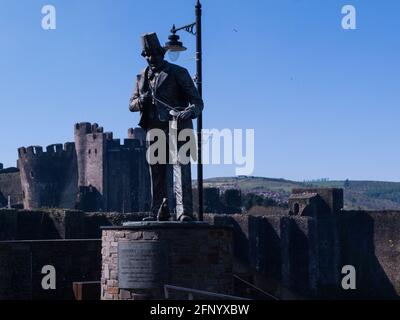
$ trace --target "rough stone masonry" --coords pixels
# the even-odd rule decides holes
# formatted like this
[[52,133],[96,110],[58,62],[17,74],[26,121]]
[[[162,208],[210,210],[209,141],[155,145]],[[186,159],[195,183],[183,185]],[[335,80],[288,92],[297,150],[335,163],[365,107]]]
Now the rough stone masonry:
[[[103,229],[102,242],[102,260],[101,299],[106,300],[131,300],[154,299],[164,299],[163,285],[167,284],[175,286],[207,291],[224,294],[233,294],[233,244],[232,229],[228,227],[205,224],[191,224],[175,224],[164,227],[153,226],[149,227],[144,226],[130,227],[109,227]],[[136,242],[152,242],[165,243],[167,247],[167,258],[163,266],[166,276],[163,282],[154,287],[138,289],[120,288],[119,269],[119,247],[123,244]],[[187,295],[173,295],[169,298],[180,298],[187,299]],[[138,282],[145,282],[147,279],[137,279]],[[143,274],[147,278],[150,274]]]

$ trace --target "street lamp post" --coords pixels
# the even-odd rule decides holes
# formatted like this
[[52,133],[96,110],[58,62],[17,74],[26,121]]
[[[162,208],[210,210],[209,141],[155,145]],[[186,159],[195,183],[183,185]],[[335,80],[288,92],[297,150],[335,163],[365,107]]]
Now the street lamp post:
[[[183,43],[179,41],[179,36],[175,34],[179,31],[184,30],[196,36],[196,75],[195,82],[200,95],[202,98],[202,6],[199,0],[197,0],[195,7],[196,22],[177,28],[173,25],[169,39],[169,40],[166,44],[166,48],[172,55],[173,60],[177,59],[180,52],[187,50],[183,45]],[[198,193],[198,217],[199,221],[203,221],[204,208],[203,201],[203,175],[202,152],[202,135],[203,121],[202,114],[200,114],[197,119],[197,133],[198,143],[197,147],[198,163],[197,171]],[[194,31],[194,27],[196,27],[196,31]]]

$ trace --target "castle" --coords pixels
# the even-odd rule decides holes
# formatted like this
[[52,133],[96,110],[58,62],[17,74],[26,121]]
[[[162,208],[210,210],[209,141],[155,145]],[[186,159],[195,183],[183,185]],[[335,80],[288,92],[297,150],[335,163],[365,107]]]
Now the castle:
[[[75,142],[48,146],[44,152],[42,147],[35,146],[19,149],[17,167],[5,169],[0,163],[0,208],[11,205],[12,209],[0,210],[0,274],[0,299],[62,298],[73,299],[71,287],[74,282],[92,282],[100,291],[101,265],[101,254],[100,227],[120,225],[123,221],[141,221],[150,207],[150,178],[145,153],[145,135],[141,129],[129,129],[127,139],[122,143],[96,124],[80,123],[75,125]],[[248,283],[281,299],[308,298],[339,298],[398,299],[400,295],[400,283],[398,269],[400,262],[400,211],[387,211],[343,210],[343,189],[293,189],[287,207],[260,216],[238,212],[237,203],[241,195],[238,191],[225,193],[221,201],[219,189],[205,189],[204,205],[207,211],[217,214],[205,214],[205,221],[216,226],[231,226],[233,231],[233,266],[232,275],[236,278],[235,295],[246,297],[249,293]],[[42,274],[40,266],[46,265],[50,262],[55,264],[63,282],[54,293],[44,292],[40,284]],[[353,266],[357,272],[357,290],[345,290],[342,283],[345,266]],[[46,209],[34,210],[38,208],[75,208],[80,210]],[[77,273],[71,273],[78,265]]]
[[118,139],[113,139],[112,132],[104,132],[102,127],[97,124],[83,123],[77,123],[74,128],[75,134],[75,143],[70,142],[48,146],[45,151],[39,146],[22,147],[18,149],[18,155],[17,168],[10,168],[5,170],[0,165],[0,207],[8,205],[8,201],[12,207],[25,209],[46,208],[80,209],[84,211],[131,212],[149,211],[150,205],[150,179],[148,165],[145,156],[145,132],[139,128],[128,130],[128,137],[123,143]]

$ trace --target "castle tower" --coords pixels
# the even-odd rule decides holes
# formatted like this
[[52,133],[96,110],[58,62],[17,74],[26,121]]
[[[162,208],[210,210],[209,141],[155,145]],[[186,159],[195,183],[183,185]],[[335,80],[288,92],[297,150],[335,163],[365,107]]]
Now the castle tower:
[[18,149],[18,167],[20,171],[21,184],[24,197],[24,209],[31,209],[45,207],[74,208],[77,191],[77,169],[75,147],[74,143],[66,143],[65,145],[59,144],[47,146],[45,153],[42,147],[37,146],[33,146],[26,148],[23,147]]
[[103,133],[103,129],[96,124],[81,123],[75,125],[75,138],[79,176],[78,185],[80,192],[79,196],[80,208],[87,211],[111,211],[124,212],[147,211],[150,205],[150,179],[148,167],[145,157],[145,142],[136,138],[145,135],[136,129],[131,129],[128,133],[130,139],[126,139],[122,146],[119,139],[113,139],[113,133]]
[[107,175],[105,161],[106,163],[106,152],[107,140],[112,139],[112,133],[103,133],[103,128],[99,127],[96,123],[92,125],[89,123],[79,123],[75,125],[75,141],[77,157],[78,173],[78,187],[83,191],[82,187],[90,188],[92,192],[96,193],[95,200],[92,210],[106,210],[107,198],[107,186],[106,181]]

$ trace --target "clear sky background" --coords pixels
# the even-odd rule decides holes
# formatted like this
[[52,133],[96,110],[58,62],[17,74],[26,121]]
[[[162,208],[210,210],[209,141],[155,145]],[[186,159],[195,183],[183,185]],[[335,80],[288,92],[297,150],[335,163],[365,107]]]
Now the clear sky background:
[[[396,0],[229,0],[204,0],[204,126],[208,128],[254,128],[256,137],[254,175],[300,180],[317,178],[400,181],[399,117],[400,113],[400,1]],[[18,147],[73,141],[73,123],[85,121],[96,122],[119,138],[126,138],[127,128],[137,125],[139,115],[128,113],[128,102],[136,75],[146,65],[140,54],[140,34],[156,30],[163,43],[167,38],[172,24],[183,25],[194,21],[194,0],[47,0],[0,0],[0,161],[7,166],[15,166]],[[41,8],[48,3],[57,8],[57,31],[44,31],[41,27]],[[177,62],[195,73],[194,53],[195,38],[183,32],[181,37],[188,49]],[[341,7],[350,3],[357,8],[357,30],[342,30],[341,25]],[[235,175],[234,166],[205,166],[205,177]]]

